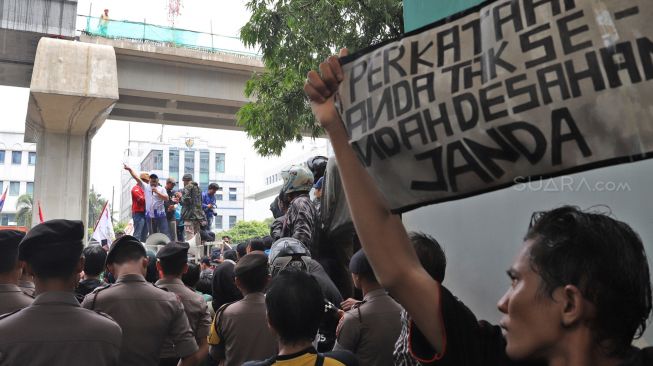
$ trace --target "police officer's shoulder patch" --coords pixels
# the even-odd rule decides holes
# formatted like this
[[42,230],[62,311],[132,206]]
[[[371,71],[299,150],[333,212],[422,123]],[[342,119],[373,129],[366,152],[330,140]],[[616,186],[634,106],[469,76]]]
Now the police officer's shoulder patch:
[[103,286],[99,286],[96,288],[90,293],[93,297],[93,299],[91,305],[91,310],[94,310],[96,303],[98,295],[100,292],[109,288],[113,285],[111,284],[107,284]]

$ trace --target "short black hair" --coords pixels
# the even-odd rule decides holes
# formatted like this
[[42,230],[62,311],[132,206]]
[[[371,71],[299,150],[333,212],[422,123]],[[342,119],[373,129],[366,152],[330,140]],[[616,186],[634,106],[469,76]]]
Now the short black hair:
[[219,190],[218,189],[220,188],[218,184],[214,183],[210,183],[208,186],[209,191],[211,189]]
[[157,175],[153,173],[154,174],[150,174],[149,176],[150,180],[158,179],[158,176]]
[[324,302],[322,290],[318,282],[313,276],[301,271],[289,269],[277,275],[273,280],[267,292],[265,300],[269,322],[279,336],[280,340],[283,344],[290,344],[305,341],[313,341],[316,335],[324,313]]
[[188,263],[188,268],[187,272],[182,275],[182,282],[187,286],[193,288],[196,286],[199,280],[200,276],[200,268],[197,264],[193,263]]
[[0,245],[0,273],[7,273],[16,269],[18,263],[19,243],[25,235],[25,233],[14,230],[3,230],[2,232],[6,238]]
[[98,276],[104,271],[105,263],[107,255],[105,250],[98,244],[86,246],[83,251],[83,255],[85,259],[84,270],[85,274],[92,276]]
[[270,250],[274,242],[274,240],[270,235],[266,235],[268,236],[263,237],[264,246],[265,250]]
[[158,259],[160,263],[161,268],[164,275],[177,276],[183,273],[184,267],[187,264],[188,258],[186,251],[179,254]]
[[131,261],[136,261],[141,259],[145,257],[143,254],[143,247],[140,248],[136,245],[126,245],[122,248],[118,248],[113,256],[113,263],[118,264],[122,264]]
[[614,219],[607,213],[596,211],[581,211],[577,206],[563,206],[552,210],[534,213],[525,240],[532,240],[530,251],[530,261],[532,269],[542,278],[542,291],[551,296],[554,290],[563,286],[572,285],[578,287],[584,297],[596,307],[596,315],[591,324],[595,343],[603,347],[609,356],[624,356],[629,350],[633,338],[639,338],[644,333],[652,306],[651,284],[647,257],[640,237],[625,223]]
[[230,260],[234,261],[234,262],[238,260],[238,256],[236,251],[232,249],[228,249],[230,250],[226,250],[223,255],[224,260]]
[[266,251],[265,244],[263,240],[263,239],[257,237],[257,238],[250,239],[248,245],[250,249],[250,251]]
[[446,269],[446,257],[442,248],[435,238],[429,235],[419,232],[411,232],[409,235],[410,240],[423,267],[431,277],[440,283],[444,280]]
[[240,243],[236,246],[236,250],[240,258],[244,257],[247,253],[246,254],[247,243],[243,242],[241,243]]
[[[267,262],[267,258],[264,254],[250,253],[243,257],[236,265],[234,272],[242,286],[249,292],[263,292],[268,282],[269,272]],[[242,268],[248,268],[243,271]]]

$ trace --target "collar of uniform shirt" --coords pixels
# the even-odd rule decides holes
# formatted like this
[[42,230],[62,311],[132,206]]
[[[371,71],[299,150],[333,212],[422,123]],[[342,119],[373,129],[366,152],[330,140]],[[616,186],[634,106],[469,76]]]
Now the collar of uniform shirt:
[[116,283],[127,282],[146,282],[144,276],[137,274],[128,274],[121,276],[117,279]]
[[32,304],[32,306],[47,304],[59,304],[75,306],[79,307],[80,306],[79,302],[76,298],[74,293],[70,292],[49,291],[41,294],[37,296]]
[[374,290],[369,292],[365,295],[363,300],[366,301],[370,300],[370,299],[378,297],[386,294],[386,290],[382,288],[380,289]]
[[177,278],[161,278],[163,279],[159,279],[156,283],[157,286],[162,285],[172,285],[172,284],[176,285],[180,285],[185,286],[185,285],[181,279]]

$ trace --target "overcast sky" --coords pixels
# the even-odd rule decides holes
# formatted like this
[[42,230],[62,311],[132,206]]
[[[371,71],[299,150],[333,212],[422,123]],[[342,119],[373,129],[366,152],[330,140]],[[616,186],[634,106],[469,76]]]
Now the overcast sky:
[[[116,190],[115,201],[115,209],[119,210],[120,188],[120,177],[124,152],[128,145],[129,138],[143,141],[157,141],[162,130],[160,125],[107,120],[92,141],[91,170],[90,184],[104,197],[110,199],[113,186]],[[211,141],[213,145],[225,146],[245,158],[247,185],[251,188],[259,185],[258,180],[264,180],[263,172],[288,157],[302,153],[305,144],[297,143],[290,144],[280,158],[262,158],[255,153],[252,142],[244,132],[171,126],[164,126],[163,131],[163,141],[180,136],[200,137],[205,140]],[[214,33],[229,36],[237,36],[240,28],[249,20],[249,14],[244,5],[245,0],[182,0],[182,14],[176,21],[176,27],[206,32],[210,31],[212,23]],[[78,14],[88,14],[91,6],[92,16],[98,16],[104,8],[109,8],[111,19],[141,21],[146,18],[148,23],[168,25],[166,0],[80,0],[78,4]],[[4,117],[0,123],[0,130],[24,132],[24,125],[29,93],[29,89],[0,86],[0,106]]]

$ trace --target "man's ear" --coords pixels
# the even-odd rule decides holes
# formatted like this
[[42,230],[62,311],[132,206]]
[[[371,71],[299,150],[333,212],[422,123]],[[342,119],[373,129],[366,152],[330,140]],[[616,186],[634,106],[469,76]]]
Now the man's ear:
[[81,256],[79,260],[75,270],[77,274],[81,273],[83,271],[85,263],[85,257],[83,256]]
[[587,303],[579,288],[573,285],[567,285],[562,288],[557,290],[554,294],[554,300],[560,303],[560,317],[563,327],[571,327],[577,324],[581,321],[590,317],[591,317],[589,303]]
[[187,263],[185,264],[184,265],[184,266],[182,270],[182,274],[186,274],[187,273],[189,268],[188,263]]

